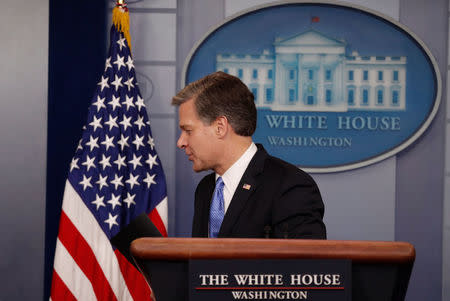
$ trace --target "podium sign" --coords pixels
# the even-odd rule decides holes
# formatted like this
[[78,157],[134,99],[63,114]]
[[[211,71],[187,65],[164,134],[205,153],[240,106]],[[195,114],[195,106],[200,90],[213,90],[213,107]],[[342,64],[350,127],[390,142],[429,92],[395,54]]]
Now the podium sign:
[[131,252],[137,264],[151,286],[157,301],[200,300],[216,301],[225,300],[350,300],[357,301],[404,300],[415,257],[415,249],[411,244],[404,242],[349,241],[288,239],[184,238],[141,238],[134,241],[131,246]]
[[320,301],[324,300],[351,301],[351,267],[351,260],[343,259],[338,260],[326,259],[295,259],[284,260],[272,259],[254,260],[231,259],[227,260],[189,260],[189,294],[190,300],[207,301],[212,300],[216,301],[235,300],[301,300]]

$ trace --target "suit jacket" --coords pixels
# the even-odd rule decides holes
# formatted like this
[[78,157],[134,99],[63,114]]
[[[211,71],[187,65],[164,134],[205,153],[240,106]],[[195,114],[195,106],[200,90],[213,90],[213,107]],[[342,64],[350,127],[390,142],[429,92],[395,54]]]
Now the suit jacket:
[[[258,150],[247,167],[235,192],[223,220],[218,237],[261,238],[265,237],[278,238],[293,238],[326,239],[326,229],[322,220],[324,212],[324,205],[317,185],[309,175],[298,168],[280,159],[270,156],[260,144]],[[208,237],[209,214],[211,201],[215,186],[215,174],[213,173],[204,177],[198,185],[195,194],[195,202],[192,237]]]

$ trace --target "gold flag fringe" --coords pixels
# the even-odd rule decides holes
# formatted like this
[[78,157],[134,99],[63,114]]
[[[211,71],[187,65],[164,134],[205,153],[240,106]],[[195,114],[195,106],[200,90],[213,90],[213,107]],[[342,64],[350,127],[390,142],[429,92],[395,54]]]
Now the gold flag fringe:
[[112,19],[114,25],[118,31],[123,33],[126,39],[131,53],[131,39],[129,31],[129,15],[128,10],[126,7],[126,3],[125,5],[119,4],[119,0],[118,3],[115,8],[114,6],[113,12]]

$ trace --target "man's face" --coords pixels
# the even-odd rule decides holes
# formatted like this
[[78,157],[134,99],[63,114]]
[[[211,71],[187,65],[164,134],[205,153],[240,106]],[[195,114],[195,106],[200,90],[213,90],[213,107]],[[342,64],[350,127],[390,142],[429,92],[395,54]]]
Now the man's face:
[[217,137],[215,134],[215,127],[214,122],[210,125],[205,124],[198,116],[195,107],[194,100],[192,98],[179,106],[179,125],[181,132],[180,136],[177,142],[177,147],[184,149],[189,160],[193,162],[193,170],[197,172],[212,169],[216,166],[217,158],[218,157],[215,151],[217,147]]

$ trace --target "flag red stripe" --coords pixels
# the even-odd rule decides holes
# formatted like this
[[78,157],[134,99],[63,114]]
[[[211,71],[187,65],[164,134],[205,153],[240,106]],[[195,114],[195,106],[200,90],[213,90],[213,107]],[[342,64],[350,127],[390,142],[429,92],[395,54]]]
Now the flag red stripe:
[[67,216],[63,210],[61,216],[59,233],[58,237],[85,275],[90,281],[97,299],[118,300],[114,293],[100,266],[97,261],[93,252],[89,245]]
[[164,237],[168,237],[167,232],[165,226],[156,208],[154,208],[148,215],[150,219],[159,231]]
[[56,272],[57,271],[53,270],[52,282],[51,295],[51,299],[54,300],[66,300],[68,301],[73,300],[75,301],[76,299],[75,297],[68,288]]
[[115,252],[123,277],[124,275],[125,282],[130,292],[130,293],[134,300],[151,300],[151,291],[143,275],[123,256],[121,252],[116,249]]

